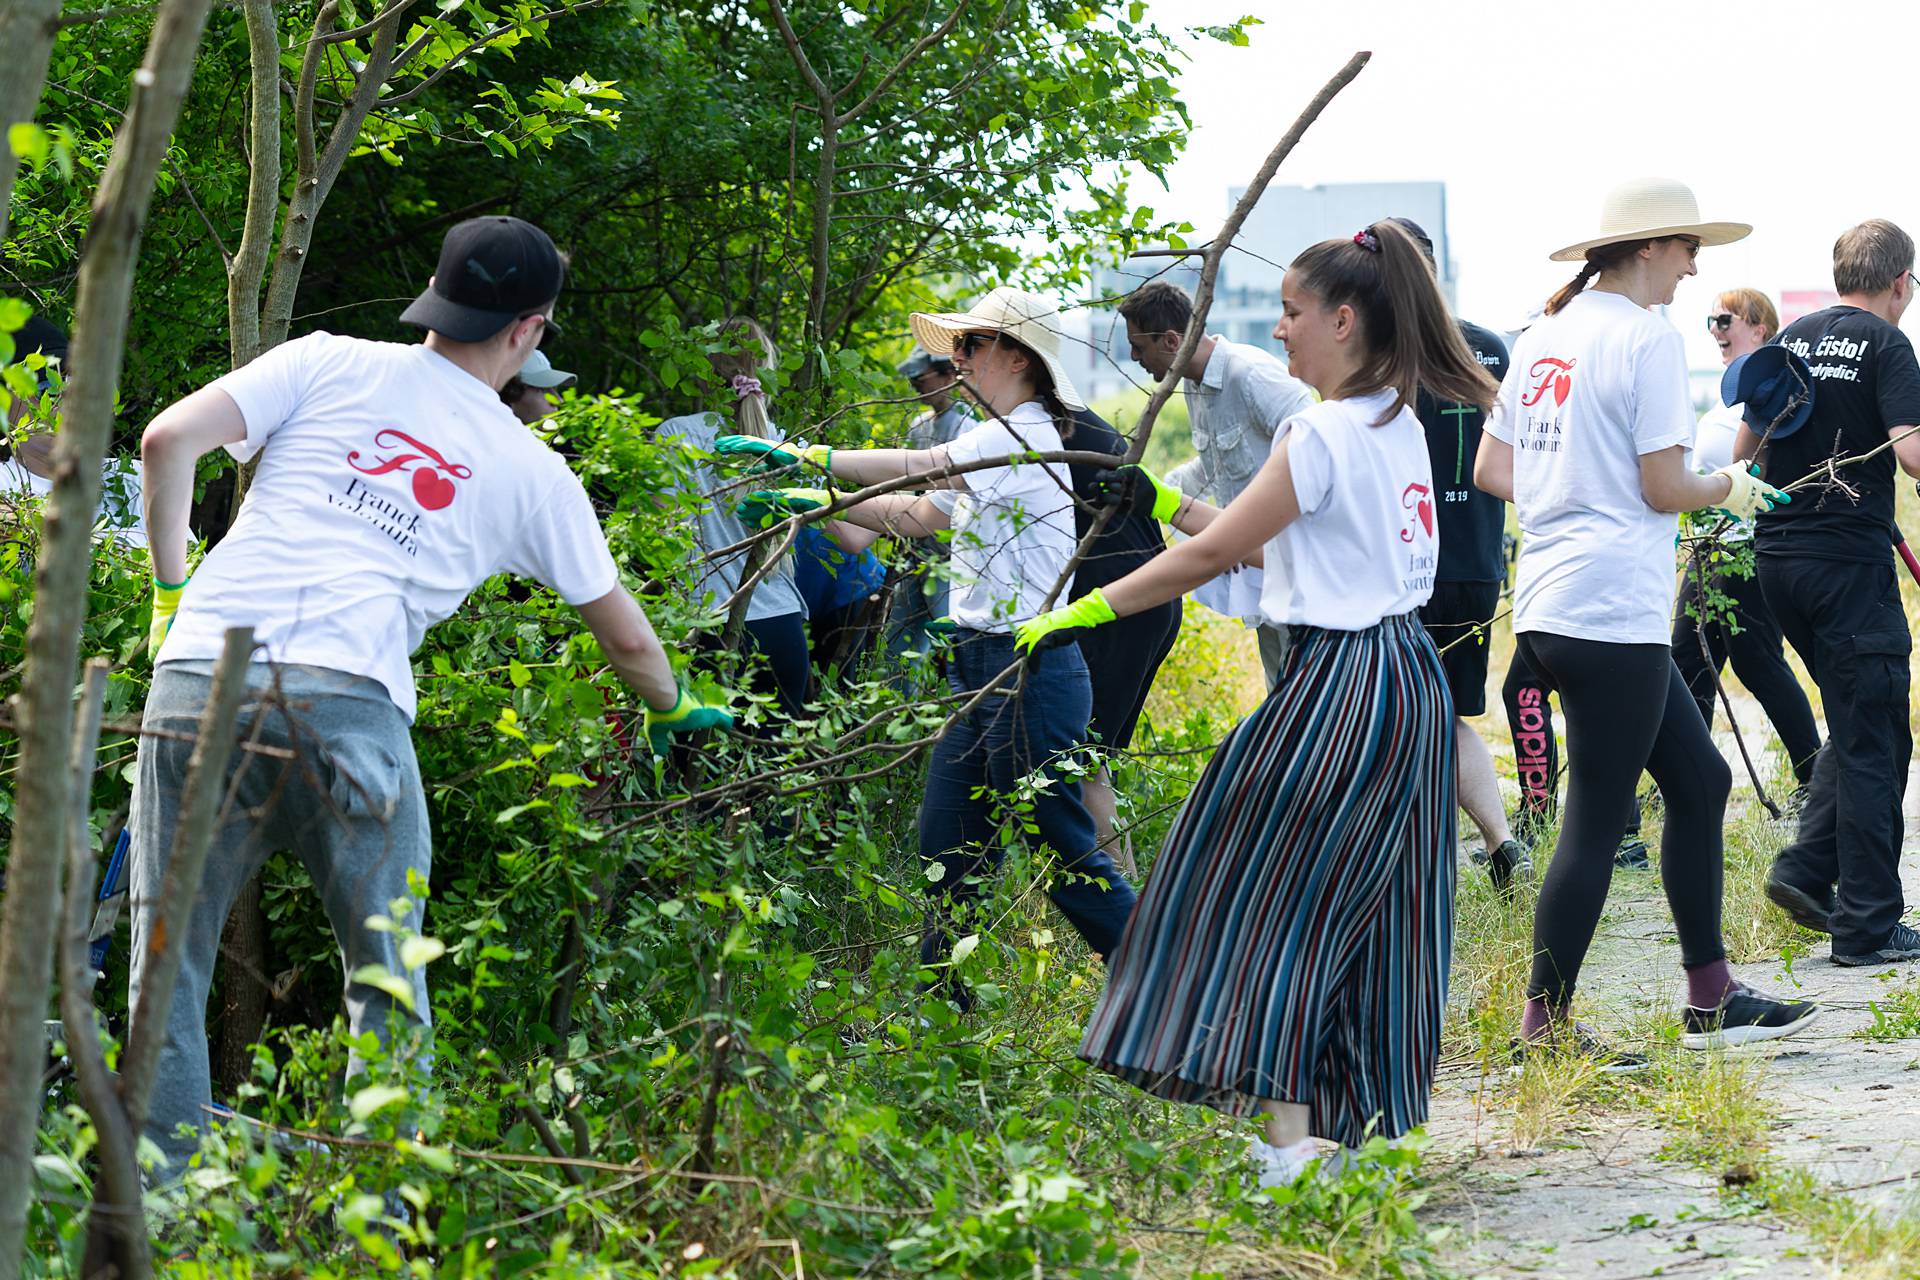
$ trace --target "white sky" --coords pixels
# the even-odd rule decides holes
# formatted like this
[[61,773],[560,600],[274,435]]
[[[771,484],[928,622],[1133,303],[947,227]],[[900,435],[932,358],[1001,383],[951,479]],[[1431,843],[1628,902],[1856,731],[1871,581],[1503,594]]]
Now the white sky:
[[1244,49],[1198,39],[1180,85],[1196,127],[1166,191],[1144,172],[1134,177],[1131,196],[1160,215],[1189,219],[1203,241],[1225,216],[1228,185],[1245,183],[1315,91],[1358,49],[1372,49],[1373,60],[1330,106],[1275,176],[1275,183],[1444,180],[1462,316],[1492,328],[1511,327],[1577,268],[1546,261],[1551,251],[1597,233],[1601,199],[1617,181],[1649,174],[1676,178],[1693,187],[1704,219],[1751,222],[1755,233],[1742,243],[1701,251],[1698,277],[1682,282],[1671,312],[1697,369],[1720,364],[1703,319],[1718,290],[1748,284],[1777,298],[1783,289],[1831,288],[1831,247],[1839,231],[1869,216],[1888,217],[1920,237],[1920,100],[1914,88],[1920,55],[1920,4],[1883,0],[1833,3],[1544,0],[1376,0],[1339,6],[1292,0],[1156,0],[1152,15],[1165,27],[1221,22],[1247,12],[1264,19]]

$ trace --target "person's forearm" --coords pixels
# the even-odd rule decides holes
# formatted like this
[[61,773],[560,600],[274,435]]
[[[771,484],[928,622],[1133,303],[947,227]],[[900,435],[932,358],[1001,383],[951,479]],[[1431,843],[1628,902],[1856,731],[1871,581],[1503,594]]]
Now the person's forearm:
[[146,530],[154,578],[163,583],[176,584],[186,581],[189,522],[197,458],[189,449],[162,436],[150,435],[143,440],[142,492]]
[[1643,495],[1650,506],[1659,511],[1673,513],[1697,510],[1718,506],[1726,502],[1732,490],[1732,478],[1716,473],[1704,475],[1682,470],[1664,479],[1664,483],[1655,488],[1643,487]]
[[603,650],[617,674],[655,711],[669,711],[675,706],[679,695],[679,686],[663,648],[648,627],[646,642],[634,650],[625,652]]
[[1133,572],[1102,588],[1102,595],[1118,617],[1131,616],[1178,598],[1193,589],[1232,569],[1244,561],[1211,539],[1194,538],[1173,547]]
[[836,513],[836,519],[877,533],[910,538],[930,537],[951,526],[948,517],[926,497],[909,493],[881,494]]
[[1760,442],[1759,437],[1743,421],[1737,429],[1736,436],[1732,451],[1732,458],[1737,461],[1749,461],[1756,455]]
[[863,486],[939,470],[948,464],[944,449],[921,450],[909,449],[836,449],[831,458],[830,471],[836,479]]
[[822,522],[822,529],[842,551],[857,555],[869,549],[880,535],[880,531],[866,528],[843,519],[831,519]]

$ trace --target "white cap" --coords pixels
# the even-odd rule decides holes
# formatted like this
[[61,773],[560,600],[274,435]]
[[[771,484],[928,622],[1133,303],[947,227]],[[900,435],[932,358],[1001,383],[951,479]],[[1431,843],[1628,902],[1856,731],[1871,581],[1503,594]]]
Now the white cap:
[[521,381],[531,387],[547,390],[561,389],[576,381],[576,374],[554,368],[549,359],[541,350],[535,348],[517,374]]

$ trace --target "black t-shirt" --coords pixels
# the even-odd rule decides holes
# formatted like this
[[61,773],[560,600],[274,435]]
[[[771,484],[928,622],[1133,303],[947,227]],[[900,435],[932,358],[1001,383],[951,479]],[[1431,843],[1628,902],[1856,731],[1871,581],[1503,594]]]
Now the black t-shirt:
[[[1132,517],[1115,514],[1078,568],[1067,599],[1072,600],[1123,577],[1165,549],[1165,538],[1159,522],[1149,517]],[[1102,452],[1121,459],[1130,445],[1110,424],[1088,409],[1073,412],[1074,434],[1064,442],[1067,449]],[[1077,493],[1085,493],[1094,478],[1104,469],[1087,464],[1071,463],[1071,481]],[[1084,538],[1094,518],[1094,512],[1084,501],[1075,504],[1076,538]]]
[[[1767,442],[1761,473],[1766,482],[1780,487],[1804,477],[1829,458],[1860,455],[1887,443],[1891,428],[1920,425],[1920,371],[1911,342],[1898,328],[1857,307],[1837,306],[1808,315],[1785,328],[1778,341],[1806,359],[1814,379],[1814,404],[1810,420],[1792,436]],[[1793,495],[1792,501],[1757,518],[1758,553],[1871,563],[1889,560],[1894,534],[1896,458],[1890,449],[1871,459],[1845,468],[1840,474],[1857,498],[1835,488],[1810,487]]]
[[[1485,414],[1478,406],[1441,402],[1424,388],[1419,391],[1415,408],[1426,434],[1438,512],[1439,551],[1436,582],[1489,582],[1501,580],[1504,570],[1502,543],[1505,521],[1504,501],[1478,489],[1473,482],[1473,463],[1479,447]],[[1470,351],[1497,383],[1505,378],[1509,351],[1498,334],[1462,320],[1458,325]]]

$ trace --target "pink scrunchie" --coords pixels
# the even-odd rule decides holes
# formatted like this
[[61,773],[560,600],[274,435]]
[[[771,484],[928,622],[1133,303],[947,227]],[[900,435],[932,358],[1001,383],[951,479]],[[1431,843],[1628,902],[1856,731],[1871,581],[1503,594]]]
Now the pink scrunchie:
[[760,380],[750,375],[740,374],[733,376],[730,380],[730,384],[735,393],[737,398],[743,399],[752,395],[764,395]]

